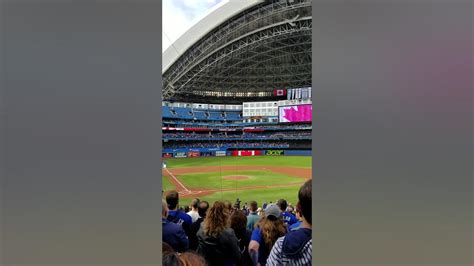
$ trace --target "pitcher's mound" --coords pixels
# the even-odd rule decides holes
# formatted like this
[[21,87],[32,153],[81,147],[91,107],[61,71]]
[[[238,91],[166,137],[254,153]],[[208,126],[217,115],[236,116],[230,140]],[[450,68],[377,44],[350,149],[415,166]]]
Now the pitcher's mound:
[[242,180],[247,179],[250,177],[243,175],[232,175],[228,176],[224,176],[223,178],[227,180]]

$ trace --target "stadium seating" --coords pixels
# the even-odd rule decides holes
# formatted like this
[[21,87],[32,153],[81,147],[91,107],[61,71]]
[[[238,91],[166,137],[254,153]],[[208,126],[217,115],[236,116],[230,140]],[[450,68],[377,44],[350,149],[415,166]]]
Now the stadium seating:
[[226,135],[222,133],[204,134],[180,133],[163,133],[163,139],[168,140],[183,140],[181,139],[190,140],[196,140],[200,141],[207,140],[232,140],[236,139],[245,140],[290,140],[307,139],[311,139],[311,131],[303,131],[301,132],[280,132],[268,134],[258,133],[230,134]]
[[[268,122],[269,121],[276,121],[271,119],[257,119],[251,120],[256,122],[249,122],[242,117],[242,111],[238,110],[221,110],[200,108],[163,106],[163,144],[165,149],[191,149],[195,148],[208,149],[212,148],[225,149],[286,149],[291,147],[300,148],[307,148],[311,140],[311,124],[304,124]],[[194,104],[187,104],[188,107]]]
[[221,112],[223,111],[201,110],[193,110],[192,108],[180,107],[175,107],[163,106],[163,119],[169,118],[174,119],[197,120],[224,121],[242,121],[243,119],[240,111],[229,111]]

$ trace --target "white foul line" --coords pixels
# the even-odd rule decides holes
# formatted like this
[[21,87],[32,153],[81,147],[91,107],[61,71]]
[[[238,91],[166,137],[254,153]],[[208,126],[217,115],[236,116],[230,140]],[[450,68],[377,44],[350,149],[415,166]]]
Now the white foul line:
[[188,192],[192,192],[186,188],[171,172],[166,168],[164,168],[173,179]]

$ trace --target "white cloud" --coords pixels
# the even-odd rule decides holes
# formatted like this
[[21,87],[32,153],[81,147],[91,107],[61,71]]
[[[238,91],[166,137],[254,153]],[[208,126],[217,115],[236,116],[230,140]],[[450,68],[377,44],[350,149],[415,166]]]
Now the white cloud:
[[176,40],[207,13],[211,8],[225,0],[163,0],[162,19],[162,51],[164,51]]

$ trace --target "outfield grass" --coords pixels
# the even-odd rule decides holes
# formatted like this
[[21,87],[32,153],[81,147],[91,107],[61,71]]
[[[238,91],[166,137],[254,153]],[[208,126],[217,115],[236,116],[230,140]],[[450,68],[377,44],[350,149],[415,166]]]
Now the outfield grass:
[[[234,188],[248,186],[254,186],[278,184],[284,184],[298,182],[304,182],[301,178],[288,176],[284,174],[271,172],[267,170],[258,171],[256,170],[245,170],[245,166],[269,166],[311,168],[311,162],[312,158],[309,156],[256,156],[254,157],[212,157],[190,158],[166,159],[167,166],[172,172],[172,168],[191,167],[220,166],[239,166],[238,172],[232,171],[180,174],[179,178],[190,190],[194,187],[202,189],[206,188],[213,189],[220,189],[222,180],[222,188]],[[211,203],[217,200],[228,200],[235,203],[236,198],[240,198],[243,203],[252,200],[256,200],[260,206],[264,202],[274,201],[283,198],[292,203],[296,203],[297,199],[297,193],[300,185],[291,185],[286,187],[254,189],[218,192],[208,195],[200,197],[201,200],[206,200]],[[245,175],[251,178],[242,180],[223,180],[219,177],[227,175]],[[174,185],[170,183],[165,176],[163,179],[163,190],[169,190],[174,189]],[[181,201],[182,206],[189,204],[190,199],[183,197]]]
[[171,190],[175,189],[175,187],[168,179],[168,178],[163,177],[162,180],[162,187],[164,191]]
[[[246,186],[265,185],[286,184],[303,180],[288,175],[267,171],[263,171],[253,170],[249,171],[241,170],[236,171],[226,171],[218,172],[198,173],[180,174],[179,179],[183,182],[186,187],[211,188],[233,188]],[[249,179],[235,180],[230,180],[222,178],[223,176],[240,175],[247,176]]]
[[312,156],[263,156],[241,157],[233,157],[229,156],[227,157],[211,157],[189,158],[179,158],[165,159],[168,168],[190,167],[201,166],[243,166],[247,165],[252,166],[287,166],[307,168],[311,168],[312,162]]

